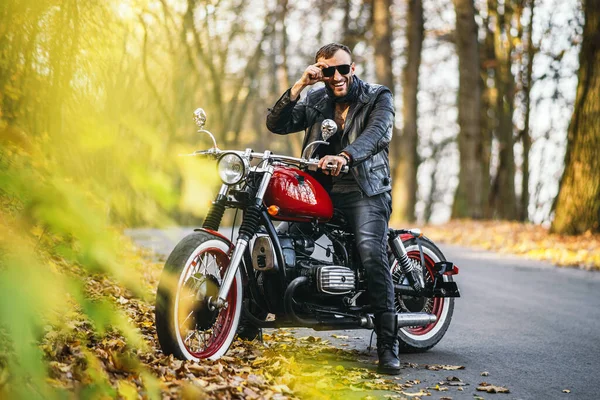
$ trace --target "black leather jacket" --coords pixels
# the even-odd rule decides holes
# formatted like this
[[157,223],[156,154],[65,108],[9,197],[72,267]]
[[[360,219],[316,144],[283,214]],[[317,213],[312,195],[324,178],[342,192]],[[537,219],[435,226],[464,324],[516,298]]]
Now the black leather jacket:
[[[358,88],[357,101],[351,105],[346,120],[342,140],[343,151],[347,152],[352,158],[351,172],[362,190],[368,196],[373,196],[391,190],[391,178],[388,152],[388,146],[392,137],[394,117],[393,95],[387,87],[368,83],[358,80]],[[334,116],[334,103],[329,97],[324,87],[309,92],[305,98],[299,102],[290,100],[290,90],[286,91],[269,112],[267,119],[267,128],[275,134],[286,134],[306,130],[302,149],[311,142],[322,139],[320,126],[323,120]]]

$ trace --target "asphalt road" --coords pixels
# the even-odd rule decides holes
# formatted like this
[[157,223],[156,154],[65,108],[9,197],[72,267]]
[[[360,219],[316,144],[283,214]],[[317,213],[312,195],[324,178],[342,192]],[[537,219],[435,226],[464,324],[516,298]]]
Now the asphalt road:
[[[445,245],[439,245],[447,258],[460,266],[460,273],[456,278],[463,297],[456,300],[453,320],[446,335],[436,347],[426,353],[401,355],[401,362],[419,364],[418,368],[405,367],[402,371],[402,379],[416,379],[422,382],[414,389],[430,387],[450,376],[456,376],[469,385],[462,392],[453,387],[447,392],[431,391],[431,398],[473,399],[475,395],[488,399],[600,399],[600,274],[581,270],[558,268],[550,264],[504,255]],[[166,256],[179,239],[191,230],[178,229],[167,230],[137,230],[127,232],[140,244]],[[299,329],[298,336],[322,336],[335,343],[332,333],[353,337],[348,343],[351,347],[364,351],[368,347],[370,331],[360,330],[341,332],[316,332],[310,329]],[[484,381],[494,385],[508,387],[510,394],[489,394],[476,391],[476,387]],[[423,366],[440,364],[465,366],[464,370],[450,371],[430,371]],[[485,371],[487,376],[480,375]]]

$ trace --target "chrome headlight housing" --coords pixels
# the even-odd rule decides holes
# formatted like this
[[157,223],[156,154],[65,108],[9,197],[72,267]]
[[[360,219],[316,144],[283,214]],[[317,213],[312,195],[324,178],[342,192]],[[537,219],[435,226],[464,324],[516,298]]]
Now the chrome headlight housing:
[[236,153],[225,153],[220,158],[217,165],[218,174],[223,182],[228,185],[234,185],[239,183],[246,178],[250,167],[248,161]]

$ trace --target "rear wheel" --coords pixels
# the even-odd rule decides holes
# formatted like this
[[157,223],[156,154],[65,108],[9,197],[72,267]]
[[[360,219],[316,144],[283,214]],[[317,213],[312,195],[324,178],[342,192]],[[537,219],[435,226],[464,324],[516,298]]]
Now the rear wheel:
[[[423,352],[435,346],[445,334],[451,322],[454,306],[454,298],[437,298],[417,297],[402,295],[396,295],[395,300],[396,313],[407,312],[425,312],[436,315],[437,321],[422,327],[404,327],[400,329],[398,334],[399,342],[399,348],[401,352]],[[420,239],[425,263],[423,267],[426,282],[432,283],[434,274],[434,264],[445,259],[441,251],[431,242],[425,239]],[[409,257],[421,265],[420,250],[415,238],[403,242]],[[394,285],[407,282],[396,259],[394,258],[391,268]],[[444,276],[444,280],[452,280],[452,277]]]
[[234,339],[239,322],[242,306],[242,282],[239,270],[237,272],[227,298],[227,306],[219,310],[211,310],[208,304],[208,298],[216,299],[225,271],[229,264],[229,244],[219,238],[204,232],[194,232],[183,239],[175,248],[167,260],[158,286],[155,311],[157,334],[163,352],[184,360],[217,359],[226,353]]

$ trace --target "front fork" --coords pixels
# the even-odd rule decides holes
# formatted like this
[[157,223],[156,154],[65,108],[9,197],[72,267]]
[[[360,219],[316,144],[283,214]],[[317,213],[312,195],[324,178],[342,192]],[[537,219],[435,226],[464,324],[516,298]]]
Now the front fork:
[[231,257],[231,260],[225,274],[216,299],[208,298],[208,306],[210,310],[221,309],[227,307],[227,303],[226,299],[232,284],[250,240],[256,232],[260,219],[260,213],[264,196],[274,171],[274,166],[268,166],[264,173],[255,198],[255,203],[249,207],[245,212],[243,221],[240,227],[237,241]]

